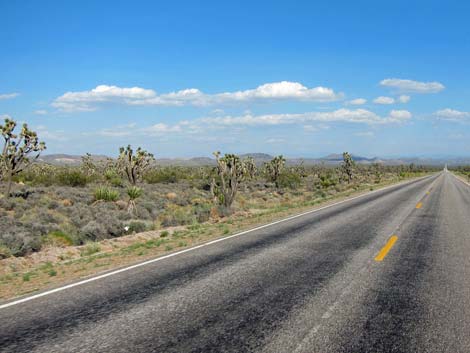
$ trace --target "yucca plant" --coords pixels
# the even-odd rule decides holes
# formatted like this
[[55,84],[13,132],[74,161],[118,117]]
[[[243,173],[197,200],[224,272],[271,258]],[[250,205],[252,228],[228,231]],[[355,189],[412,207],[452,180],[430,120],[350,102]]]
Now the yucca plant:
[[137,199],[142,196],[143,192],[144,191],[140,188],[135,186],[132,186],[127,189],[127,193],[129,197],[128,206],[128,211],[131,215],[132,214],[136,211],[136,199]]
[[95,202],[103,201],[108,202],[113,202],[118,200],[119,198],[119,192],[114,190],[112,190],[106,187],[98,187],[94,192],[94,196]]

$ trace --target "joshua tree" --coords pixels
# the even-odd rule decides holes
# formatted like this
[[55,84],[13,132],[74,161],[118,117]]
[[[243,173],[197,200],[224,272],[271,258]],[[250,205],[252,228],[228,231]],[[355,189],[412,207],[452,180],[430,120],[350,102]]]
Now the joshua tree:
[[85,175],[90,176],[94,175],[97,172],[98,168],[96,164],[94,162],[91,154],[90,153],[86,153],[85,155],[81,157],[81,161],[82,161],[81,165],[81,169],[82,169]]
[[257,168],[254,160],[253,157],[247,157],[247,158],[243,160],[243,162],[245,169],[247,177],[251,178],[252,180],[255,176],[257,171]]
[[216,172],[221,182],[217,183],[216,184],[215,179],[212,180],[211,191],[221,205],[225,206],[228,209],[230,209],[237,193],[240,182],[241,182],[246,174],[246,169],[244,164],[238,156],[233,154],[225,154],[224,157],[220,157],[220,152],[213,152],[217,162]]
[[150,167],[151,163],[155,160],[153,154],[147,152],[139,147],[135,153],[129,144],[127,148],[121,147],[117,165],[120,170],[125,176],[128,180],[131,185],[136,185],[137,182],[141,180],[144,173]]
[[353,171],[355,163],[351,156],[348,152],[344,152],[343,155],[343,161],[341,167],[342,172],[347,178],[349,184],[352,181],[353,177]]
[[382,179],[382,168],[381,164],[377,163],[372,164],[375,176],[375,181],[376,183],[380,183]]
[[265,163],[265,170],[267,174],[270,181],[275,183],[276,187],[279,187],[279,177],[283,171],[286,160],[285,159],[282,155],[279,155],[271,160],[269,163]]
[[4,139],[4,145],[0,159],[1,165],[1,169],[0,169],[2,176],[7,181],[6,192],[6,197],[10,197],[13,177],[29,166],[32,162],[39,157],[41,151],[46,149],[45,142],[40,142],[36,133],[28,128],[27,124],[23,124],[22,128],[19,134],[15,134],[14,131],[17,125],[16,121],[6,118],[4,124],[5,125],[0,125],[0,133]]
[[133,215],[136,210],[136,204],[135,200],[137,199],[142,195],[143,191],[140,187],[133,186],[127,189],[127,193],[129,197],[128,205],[127,209],[129,213],[129,214]]

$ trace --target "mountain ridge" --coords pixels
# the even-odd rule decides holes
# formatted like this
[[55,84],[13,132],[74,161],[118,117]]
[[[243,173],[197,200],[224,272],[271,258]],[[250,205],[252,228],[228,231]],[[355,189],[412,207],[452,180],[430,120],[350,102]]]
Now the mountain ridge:
[[[470,165],[470,157],[436,158],[412,157],[388,158],[374,157],[370,158],[354,154],[352,154],[352,158],[359,164],[370,164],[377,163],[387,165],[413,164],[420,165],[442,165],[447,164],[451,166],[464,165]],[[191,157],[189,158],[157,158],[156,160],[158,165],[167,166],[194,166],[215,165],[215,159],[208,157]],[[317,165],[319,164],[336,166],[342,162],[342,154],[336,153],[332,153],[323,157],[317,158],[313,158],[291,157],[286,159],[288,165],[295,165],[299,164],[310,165]],[[76,166],[80,165],[82,156],[78,155],[66,154],[61,153],[59,154],[48,154],[40,156],[37,161],[41,163],[46,163],[56,165],[63,165]],[[257,164],[261,164],[272,159],[275,156],[265,153],[247,153],[239,155],[242,159],[252,157]],[[112,158],[104,155],[92,155],[92,159],[98,161]]]

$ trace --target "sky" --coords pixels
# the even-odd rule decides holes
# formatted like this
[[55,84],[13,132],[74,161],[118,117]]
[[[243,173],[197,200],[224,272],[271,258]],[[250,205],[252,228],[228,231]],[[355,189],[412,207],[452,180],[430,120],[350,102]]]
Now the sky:
[[315,157],[346,151],[369,157],[425,157],[470,156],[470,26],[468,22],[470,3],[465,1],[235,1],[71,1],[0,1],[0,117],[28,123],[47,144],[47,153],[116,155],[121,145],[141,146],[159,157],[183,157],[210,156],[215,151],[238,153],[260,152],[295,157]]

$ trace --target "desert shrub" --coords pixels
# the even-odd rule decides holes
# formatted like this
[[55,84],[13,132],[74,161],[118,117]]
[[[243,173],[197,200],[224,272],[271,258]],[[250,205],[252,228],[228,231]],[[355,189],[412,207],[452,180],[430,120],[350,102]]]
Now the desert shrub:
[[217,208],[217,215],[220,217],[226,217],[230,216],[233,212],[231,209],[222,205],[219,205]]
[[106,187],[98,187],[94,192],[94,197],[95,201],[102,201],[111,202],[115,201],[119,199],[119,192],[114,190],[112,190]]
[[12,254],[9,248],[6,246],[2,244],[0,244],[0,260],[3,259],[7,258],[12,256]]
[[119,173],[114,169],[107,169],[104,174],[104,176],[107,182],[109,182],[109,184],[115,187],[122,187],[124,186],[124,182]]
[[193,211],[196,219],[198,223],[201,223],[206,222],[210,219],[212,204],[206,203],[200,203],[193,206]]
[[195,216],[193,212],[192,207],[182,207],[175,205],[169,205],[167,209],[161,214],[160,214],[158,218],[161,224],[165,227],[183,225],[193,224],[196,220]]
[[55,210],[56,209],[60,206],[58,202],[55,200],[48,200],[47,204],[47,208],[51,210]]
[[99,243],[95,242],[89,242],[81,249],[80,254],[82,256],[89,256],[101,251],[101,248]]
[[73,238],[67,234],[61,231],[53,231],[46,235],[43,239],[43,243],[56,246],[68,246],[73,245]]
[[299,187],[301,183],[301,177],[299,174],[292,172],[283,172],[278,176],[277,181],[278,187],[285,188],[295,189]]
[[1,243],[10,250],[11,255],[16,256],[23,256],[29,253],[40,250],[41,246],[41,238],[37,236],[33,236],[30,232],[28,232],[21,228],[12,227],[4,232],[0,236],[0,243]]
[[70,211],[69,218],[71,222],[76,228],[80,229],[90,221],[95,219],[95,213],[93,213],[91,209],[86,205],[82,204],[78,204],[71,208]]
[[327,189],[332,186],[334,186],[338,184],[338,178],[335,173],[333,173],[329,171],[326,172],[326,173],[319,175],[320,183],[320,187],[323,189]]
[[78,227],[79,231],[77,236],[75,242],[79,244],[83,244],[87,241],[101,240],[120,236],[125,233],[123,222],[118,218],[121,213],[105,208],[107,207],[97,207],[93,215],[86,215],[85,219],[89,221],[84,225]]
[[49,214],[46,210],[37,210],[35,211],[31,211],[26,214],[26,213],[19,219],[15,221],[15,226],[34,236],[43,236],[50,232],[58,229],[58,225],[60,221],[56,219],[54,215]]
[[0,207],[8,211],[11,211],[15,209],[17,204],[13,198],[0,198]]
[[148,201],[142,201],[140,204],[142,208],[143,208],[148,211],[148,212],[152,214],[153,212],[157,207],[155,204],[155,203]]
[[120,178],[120,176],[116,169],[111,168],[106,170],[105,169],[104,176],[107,181],[109,181],[115,178]]
[[57,215],[47,211],[48,210],[41,209],[37,210],[34,210],[31,212],[29,214],[32,219],[31,223],[40,222],[38,223],[49,224],[56,224],[60,223],[60,219],[57,216]]
[[124,182],[121,178],[117,177],[119,178],[114,178],[110,180],[109,181],[110,185],[112,185],[114,187],[122,187],[124,186]]
[[124,234],[125,232],[124,226],[121,221],[114,215],[105,214],[98,217],[97,216],[98,220],[91,221],[86,224],[81,230],[82,239],[101,240],[111,238],[118,237]]
[[[54,187],[44,188],[44,190],[52,194],[59,199],[67,199],[71,200],[74,204],[77,203],[88,203],[90,200],[90,194],[88,188],[73,188],[61,186],[52,186]],[[39,187],[37,190],[41,190]]]
[[[155,216],[145,208],[140,207],[136,210],[135,215],[136,215],[138,219],[145,220],[154,220],[158,214],[158,212],[155,212]],[[130,215],[131,216],[133,216],[128,213],[128,212],[126,213]]]
[[50,171],[46,172],[40,172],[37,167],[37,165],[33,165],[30,169],[22,172],[12,179],[16,182],[21,182],[30,185],[44,185],[48,186],[52,185],[54,180],[51,177],[52,173]]
[[92,240],[105,239],[108,235],[107,230],[105,226],[102,222],[98,222],[94,220],[89,222],[80,230],[81,239],[81,243],[83,243],[87,240]]
[[78,169],[72,169],[66,168],[59,172],[55,177],[57,186],[58,185],[74,187],[81,187],[86,186],[90,179],[82,172]]
[[174,166],[170,167],[165,167],[156,169],[156,168],[150,170],[146,173],[143,180],[149,184],[164,183],[176,183],[181,180],[187,180],[192,178],[191,173],[193,168],[189,168],[177,167]]
[[139,233],[143,232],[147,230],[147,227],[146,223],[139,221],[133,221],[128,224],[128,230],[127,232],[131,234],[135,233]]

